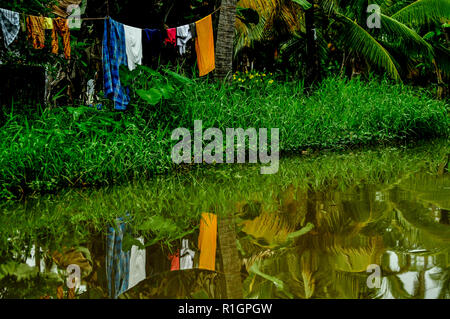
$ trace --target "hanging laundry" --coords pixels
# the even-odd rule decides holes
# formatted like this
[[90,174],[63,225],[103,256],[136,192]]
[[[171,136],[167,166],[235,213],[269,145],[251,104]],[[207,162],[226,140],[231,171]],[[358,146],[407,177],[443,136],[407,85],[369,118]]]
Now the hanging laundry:
[[200,230],[198,240],[198,245],[200,252],[199,269],[203,269],[215,271],[216,248],[217,242],[217,216],[213,214],[207,213],[203,213],[202,218],[200,224]]
[[143,64],[148,66],[151,65],[152,57],[158,57],[160,53],[161,49],[162,39],[162,34],[161,30],[155,29],[144,29],[142,37],[143,41]]
[[5,46],[8,47],[16,38],[19,32],[20,28],[20,17],[19,13],[4,9],[0,9],[0,25],[2,30]]
[[166,30],[167,32],[167,36],[164,41],[165,45],[169,46],[170,45],[176,46],[177,44],[176,38],[177,36],[177,29],[175,28],[171,28]]
[[104,91],[105,95],[113,100],[115,105],[115,110],[125,110],[130,101],[129,94],[129,89],[122,86],[121,84],[119,72],[121,65],[128,65],[126,51],[124,28],[123,24],[119,23],[112,19],[106,19],[104,23],[103,55]]
[[209,73],[215,69],[215,61],[214,40],[211,15],[210,15],[196,22],[196,30],[197,36],[195,41],[195,45],[197,54],[197,59],[199,71],[199,76],[203,76]]
[[47,30],[52,30],[53,28],[53,20],[54,19],[50,18],[45,17],[44,20],[44,29]]
[[124,236],[127,231],[127,227],[122,218],[117,218],[116,227],[109,227],[107,238],[106,259],[106,272],[109,297],[115,299],[128,289],[129,283],[130,259],[130,251],[126,252],[122,251],[122,244]]
[[186,53],[186,47],[187,43],[191,38],[192,40],[192,36],[189,25],[185,25],[183,26],[177,27],[176,31],[177,33],[177,45],[179,49],[180,55],[182,55]]
[[168,257],[171,262],[171,266],[170,270],[173,271],[181,270],[180,269],[180,252],[178,249],[175,254],[169,254],[169,256]]
[[142,63],[143,52],[142,43],[142,29],[137,28],[125,25],[124,26],[125,38],[127,58],[128,60],[128,66],[131,71],[135,69],[137,65],[141,65]]
[[26,19],[28,35],[28,39],[32,41],[33,47],[36,49],[41,49],[45,47],[45,39],[44,22],[44,18],[42,17],[32,16],[28,16]]
[[[146,279],[146,253],[145,249],[141,249],[137,246],[133,245],[131,249],[130,264],[130,272],[128,290],[134,287],[142,281]],[[141,238],[136,239],[144,246],[144,240],[145,239]]]
[[87,87],[86,94],[87,97],[86,104],[90,106],[93,106],[94,102],[95,90],[95,81],[94,79],[90,79],[87,83]]
[[65,57],[66,59],[70,59],[71,55],[70,32],[68,23],[68,19],[59,18],[55,18],[57,19],[53,19],[52,43],[52,53],[57,54],[59,50],[59,46],[58,33],[62,37]]
[[195,253],[193,250],[189,249],[189,242],[187,239],[183,239],[182,244],[182,248],[180,254],[180,269],[183,270],[192,269],[193,267],[193,260],[194,262]]

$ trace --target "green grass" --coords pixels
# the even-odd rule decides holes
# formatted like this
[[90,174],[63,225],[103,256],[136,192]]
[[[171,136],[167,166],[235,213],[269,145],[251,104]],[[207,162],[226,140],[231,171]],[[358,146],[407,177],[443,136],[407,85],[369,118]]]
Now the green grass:
[[177,96],[154,107],[137,104],[134,109],[125,114],[84,108],[59,108],[45,111],[41,114],[31,117],[9,114],[7,121],[0,130],[0,198],[11,199],[37,192],[46,192],[68,187],[98,186],[122,183],[131,180],[143,179],[175,169],[170,158],[171,147],[175,144],[169,140],[172,130],[179,127],[193,128],[193,120],[202,120],[204,129],[209,127],[226,128],[280,128],[281,152],[301,151],[308,148],[337,150],[352,146],[370,145],[407,139],[422,139],[436,137],[448,137],[449,129],[448,105],[441,101],[436,101],[423,92],[399,85],[392,85],[388,83],[349,81],[331,78],[324,81],[312,96],[306,96],[301,85],[291,82],[263,82],[247,81],[225,86],[197,80],[177,91]]
[[448,135],[449,126],[448,109],[444,103],[434,100],[424,91],[414,91],[409,87],[376,82],[367,83],[356,80],[349,82],[331,77],[322,83],[312,96],[306,96],[301,86],[296,83],[239,85],[240,89],[231,89],[227,87],[215,87],[202,83],[183,93],[183,102],[176,105],[177,114],[180,118],[180,122],[188,127],[192,127],[193,119],[203,119],[203,127],[216,127],[222,129],[230,127],[280,128],[281,142],[281,149],[285,151],[298,150],[306,147],[329,148],[339,148],[346,145],[368,144],[408,137],[422,138]]

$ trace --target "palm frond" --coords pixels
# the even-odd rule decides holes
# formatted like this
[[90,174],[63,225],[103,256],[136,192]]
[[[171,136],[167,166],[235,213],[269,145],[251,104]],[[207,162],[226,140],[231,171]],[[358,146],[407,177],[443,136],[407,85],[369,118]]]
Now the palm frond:
[[304,10],[307,10],[311,8],[312,6],[313,5],[309,2],[305,0],[291,0],[301,6]]
[[330,15],[334,13],[338,13],[339,9],[339,4],[338,6],[337,0],[323,0],[321,3],[321,7],[324,12],[328,15]]
[[392,15],[392,18],[398,21],[402,22],[411,26],[419,27],[426,24],[439,21],[443,18],[450,19],[450,1],[444,0],[419,0],[405,7]]
[[247,26],[241,22],[237,22],[236,34],[234,50],[235,57],[243,48],[247,47],[251,47],[255,41],[259,41],[263,39],[265,32],[266,18],[260,15],[260,20],[258,24],[251,26]]
[[342,42],[350,51],[359,53],[363,58],[377,66],[387,71],[387,72],[395,81],[401,81],[401,80],[396,63],[387,50],[369,33],[354,21],[343,15],[338,15],[340,22],[344,24],[343,32],[341,32]]
[[238,19],[236,23],[235,57],[244,47],[252,47],[254,42],[277,39],[280,34],[294,33],[304,29],[304,25],[301,8],[297,3],[291,1],[277,0],[241,0],[237,3],[239,7],[253,9],[259,14],[260,20],[257,25],[248,26]]
[[396,42],[397,38],[398,40],[399,47],[404,48],[409,51],[411,51],[411,49],[415,49],[419,54],[422,54],[432,60],[434,53],[432,46],[427,42],[418,34],[414,30],[410,28],[406,25],[388,16],[381,14],[381,30],[385,33],[392,37],[392,42]]

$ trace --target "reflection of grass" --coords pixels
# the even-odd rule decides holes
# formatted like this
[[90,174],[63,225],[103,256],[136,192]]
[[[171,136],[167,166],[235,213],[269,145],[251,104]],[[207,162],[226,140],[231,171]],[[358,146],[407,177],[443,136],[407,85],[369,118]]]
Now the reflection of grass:
[[[229,128],[280,128],[282,151],[299,151],[309,148],[321,148],[340,149],[345,146],[374,144],[406,138],[422,138],[448,135],[448,120],[446,104],[429,98],[425,93],[414,92],[405,87],[374,82],[366,84],[357,80],[349,82],[336,79],[325,80],[312,96],[307,97],[298,83],[274,82],[273,84],[220,86],[198,81],[181,88],[175,98],[153,107],[139,104],[134,110],[125,114],[94,110],[87,108],[72,108],[48,110],[34,118],[9,115],[6,123],[0,130],[0,198],[37,191],[52,191],[58,188],[117,184],[133,179],[147,178],[155,174],[168,172],[173,168],[170,157],[171,144],[170,137],[172,130],[179,127],[192,128],[194,120],[202,120],[204,128],[216,127],[222,130]],[[253,76],[266,79],[262,74]]]
[[[293,225],[286,234],[298,230],[306,224],[304,219],[306,200],[304,196],[307,188],[333,193],[335,189],[346,189],[364,183],[376,184],[379,189],[387,188],[409,173],[424,169],[436,172],[441,160],[450,151],[447,144],[431,143],[426,146],[412,149],[393,148],[380,150],[376,149],[348,153],[332,153],[283,159],[280,164],[280,172],[276,175],[260,175],[258,166],[239,165],[218,167],[204,170],[192,170],[187,173],[155,178],[148,182],[98,189],[72,190],[56,195],[47,195],[37,199],[29,198],[25,204],[4,203],[0,218],[0,255],[7,256],[37,242],[54,250],[58,246],[65,245],[72,247],[90,240],[93,233],[105,231],[118,215],[124,215],[126,211],[130,212],[131,220],[135,232],[139,232],[149,241],[159,239],[168,243],[197,228],[202,212],[227,213],[238,213],[243,217],[248,209],[247,203],[253,203],[252,216],[258,216],[263,212],[280,214],[285,222]],[[357,215],[357,226],[376,216],[361,216],[347,209],[349,216]],[[319,220],[324,227],[330,222],[325,212]]]

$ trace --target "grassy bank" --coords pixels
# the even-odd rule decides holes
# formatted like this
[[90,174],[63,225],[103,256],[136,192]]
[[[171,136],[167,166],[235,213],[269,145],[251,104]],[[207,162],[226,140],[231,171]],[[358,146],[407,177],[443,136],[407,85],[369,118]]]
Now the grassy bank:
[[376,82],[364,83],[357,80],[349,82],[337,79],[328,79],[310,96],[305,95],[303,89],[298,83],[280,82],[270,80],[235,82],[230,87],[198,81],[183,87],[175,98],[142,111],[142,105],[138,106],[139,112],[117,113],[84,108],[62,108],[47,110],[33,118],[9,113],[7,123],[0,129],[0,168],[1,198],[13,198],[21,195],[67,187],[107,185],[119,183],[134,179],[141,179],[170,171],[173,167],[170,154],[173,143],[169,140],[172,130],[179,127],[192,128],[194,120],[202,120],[204,128],[276,128],[280,129],[280,147],[282,151],[299,151],[307,148],[330,149],[341,149],[349,146],[378,144],[408,138],[419,139],[449,135],[448,104],[433,99],[424,92],[415,91],[407,87]]

